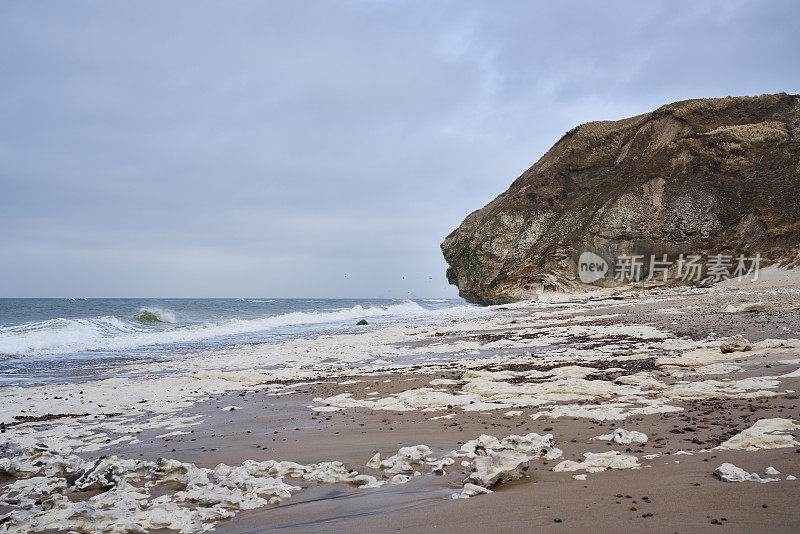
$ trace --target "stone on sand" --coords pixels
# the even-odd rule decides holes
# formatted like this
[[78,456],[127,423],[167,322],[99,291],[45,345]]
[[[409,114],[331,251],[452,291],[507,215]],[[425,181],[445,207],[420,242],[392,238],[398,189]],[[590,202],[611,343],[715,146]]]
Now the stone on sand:
[[729,313],[741,313],[762,311],[766,311],[766,305],[762,302],[756,302],[752,303],[748,303],[742,304],[738,306],[734,305],[729,305],[725,307],[724,312]]
[[747,351],[752,349],[752,345],[747,339],[740,335],[736,335],[728,338],[723,341],[720,346],[721,353],[740,352]]

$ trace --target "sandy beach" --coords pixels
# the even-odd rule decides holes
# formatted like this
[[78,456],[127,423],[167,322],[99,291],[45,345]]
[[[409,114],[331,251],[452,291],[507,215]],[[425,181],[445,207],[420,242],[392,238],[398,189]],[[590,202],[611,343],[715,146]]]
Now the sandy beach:
[[[53,386],[4,388],[3,452],[3,531],[67,530],[90,532],[99,525],[111,532],[174,530],[232,532],[461,532],[492,517],[493,531],[701,532],[718,525],[735,532],[794,532],[800,529],[799,477],[800,293],[792,273],[772,268],[756,284],[723,283],[711,288],[661,287],[606,290],[484,309],[469,317],[452,317],[421,326],[393,325],[372,330],[242,348],[237,355],[202,353],[183,360],[151,363],[135,376]],[[751,348],[722,353],[721,342],[740,334]],[[728,482],[713,474],[724,464],[722,478],[743,476],[743,481]]]
[[57,2],[0,1],[0,189],[0,534],[520,533],[800,533],[800,93],[800,2],[454,2],[345,0],[333,2],[95,2],[64,0]]

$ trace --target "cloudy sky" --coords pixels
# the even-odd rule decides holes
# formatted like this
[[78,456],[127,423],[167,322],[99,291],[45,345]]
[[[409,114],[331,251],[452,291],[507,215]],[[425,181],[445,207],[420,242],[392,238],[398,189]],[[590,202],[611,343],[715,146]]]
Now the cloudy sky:
[[457,295],[445,280],[439,243],[468,214],[497,196],[569,129],[582,122],[624,118],[679,99],[800,91],[800,3],[791,1],[591,2],[348,1],[224,2],[8,1],[0,6],[0,296],[339,296],[432,297]]

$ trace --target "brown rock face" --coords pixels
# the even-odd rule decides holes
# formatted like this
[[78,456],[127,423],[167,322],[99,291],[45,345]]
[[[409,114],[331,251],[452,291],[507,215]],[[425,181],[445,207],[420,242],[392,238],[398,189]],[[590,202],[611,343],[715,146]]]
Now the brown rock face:
[[[612,263],[622,255],[649,255],[710,254],[760,254],[766,259],[794,257],[800,244],[800,95],[779,94],[755,97],[690,100],[667,105],[649,113],[624,120],[586,123],[568,132],[537,162],[511,184],[509,189],[483,208],[469,215],[440,245],[449,266],[447,277],[465,299],[481,304],[501,303],[534,297],[538,291],[579,289],[577,259],[585,250],[596,253]],[[597,282],[614,285],[613,275]]]

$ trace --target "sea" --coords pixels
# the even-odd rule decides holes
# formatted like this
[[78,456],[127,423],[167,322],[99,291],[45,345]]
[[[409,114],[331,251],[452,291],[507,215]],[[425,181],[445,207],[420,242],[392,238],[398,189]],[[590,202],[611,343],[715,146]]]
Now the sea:
[[[17,386],[65,382],[113,376],[114,369],[140,361],[151,361],[252,344],[268,343],[327,334],[365,331],[393,323],[426,323],[454,315],[468,314],[477,308],[460,299],[288,299],[252,298],[206,299],[146,298],[139,299],[75,298],[49,299],[0,299],[0,386]],[[362,318],[369,324],[362,326],[356,325]]]

